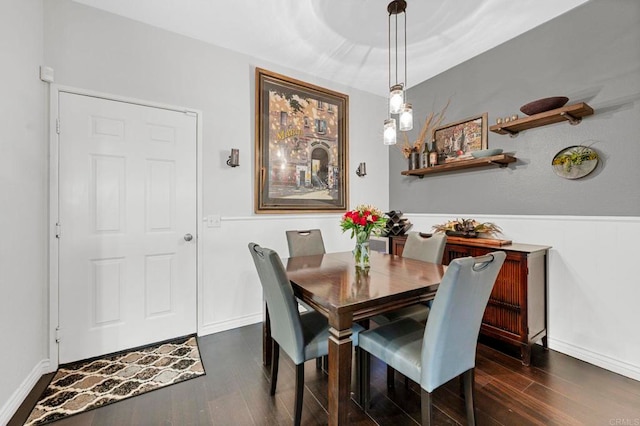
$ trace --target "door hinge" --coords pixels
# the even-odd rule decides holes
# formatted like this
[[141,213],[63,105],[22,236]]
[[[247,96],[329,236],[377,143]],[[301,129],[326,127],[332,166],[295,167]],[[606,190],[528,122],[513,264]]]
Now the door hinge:
[[60,343],[61,339],[61,331],[59,327],[56,327],[55,332],[55,341],[56,343]]
[[55,237],[59,239],[61,236],[61,225],[60,223],[56,223],[55,226]]
[[58,118],[56,118],[56,133],[59,134],[60,134],[60,119]]

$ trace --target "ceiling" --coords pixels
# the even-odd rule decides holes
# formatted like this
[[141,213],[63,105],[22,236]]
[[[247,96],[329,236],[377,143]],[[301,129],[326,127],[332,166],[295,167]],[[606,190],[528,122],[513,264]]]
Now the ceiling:
[[[383,96],[388,93],[388,0],[109,0],[73,0],[80,3],[187,36],[308,74]],[[413,86],[535,27],[587,1],[583,0],[407,0],[408,5],[406,10],[407,28],[408,87]]]

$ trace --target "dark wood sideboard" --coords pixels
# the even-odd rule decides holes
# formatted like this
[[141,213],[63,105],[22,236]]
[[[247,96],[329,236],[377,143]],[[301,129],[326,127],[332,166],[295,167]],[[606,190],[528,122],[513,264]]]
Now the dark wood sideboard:
[[[507,255],[505,262],[498,276],[483,317],[480,335],[518,347],[523,365],[530,365],[531,345],[540,340],[547,349],[547,314],[546,303],[547,261],[549,246],[543,246],[517,243],[501,246],[489,245],[476,242],[471,238],[462,242],[447,242],[442,263],[446,265],[452,260],[459,257],[478,256],[497,250],[505,251]],[[391,254],[401,255],[407,235],[390,237],[389,249]]]

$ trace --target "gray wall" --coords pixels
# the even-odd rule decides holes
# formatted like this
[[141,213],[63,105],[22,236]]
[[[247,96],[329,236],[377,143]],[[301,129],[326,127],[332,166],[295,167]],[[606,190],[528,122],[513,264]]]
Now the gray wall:
[[[370,127],[370,116],[384,117],[384,98],[335,84],[317,77],[305,75],[241,54],[67,0],[45,3],[45,62],[55,69],[57,83],[74,87],[196,109],[203,111],[203,143],[204,213],[230,216],[251,215],[253,210],[254,94],[254,71],[257,66],[348,94],[350,102],[350,159],[371,163],[371,169],[385,171],[378,174],[379,184],[387,185],[387,166],[386,150],[380,145],[370,153],[365,149],[365,142],[379,138],[379,126]],[[240,168],[230,168],[225,164],[231,148],[240,148]],[[387,199],[385,191],[380,193],[386,205]],[[373,178],[368,181],[373,187]]]
[[0,424],[4,424],[22,401],[16,393],[30,391],[31,381],[40,377],[40,363],[46,356],[46,340],[48,335],[44,327],[47,315],[46,258],[47,236],[47,150],[45,142],[45,124],[46,84],[39,80],[38,71],[43,51],[42,0],[3,0],[0,16],[0,50],[2,57],[0,72],[0,120],[2,127],[0,165],[0,222],[3,226],[0,242],[0,333],[2,340],[0,355]]
[[[44,1],[44,62],[55,69],[57,83],[72,87],[195,109],[202,111],[202,216],[221,215],[221,227],[202,226],[199,230],[198,332],[202,335],[261,321],[263,317],[262,290],[246,244],[253,241],[272,248],[287,257],[285,230],[320,228],[328,251],[346,251],[354,247],[347,234],[340,233],[339,214],[254,215],[254,67],[261,67],[298,79],[347,94],[349,98],[349,204],[369,203],[388,211],[388,149],[381,142],[381,124],[387,101],[382,97],[339,85],[316,76],[306,75],[251,57],[68,0]],[[232,168],[225,164],[231,148],[240,149],[240,167]],[[359,162],[367,162],[367,178],[358,178],[353,171]],[[236,31],[246,31],[246,27],[238,27]]]
[[[421,179],[401,176],[400,172],[406,169],[406,161],[395,148],[390,155],[390,208],[413,213],[575,215],[640,216],[640,139],[640,3],[636,0],[592,0],[570,12],[410,89],[409,94],[417,119],[409,140],[414,140],[425,116],[431,111],[438,112],[450,97],[451,103],[446,115],[445,124],[485,112],[489,113],[489,125],[494,124],[496,118],[518,113],[521,106],[530,101],[549,96],[567,95],[572,103],[584,101],[595,109],[595,115],[586,118],[577,126],[561,123],[529,130],[514,138],[489,132],[488,146],[514,153],[519,161],[507,169],[489,168],[433,175]],[[599,152],[602,161],[593,173],[579,180],[566,180],[555,175],[550,165],[553,157],[562,148],[578,144],[591,146]]]

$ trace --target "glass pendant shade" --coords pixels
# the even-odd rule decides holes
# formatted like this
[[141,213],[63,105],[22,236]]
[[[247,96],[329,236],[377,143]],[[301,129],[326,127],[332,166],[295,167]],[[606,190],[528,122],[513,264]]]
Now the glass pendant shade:
[[393,145],[397,143],[396,121],[394,118],[390,118],[384,121],[384,137],[383,141],[385,145]]
[[401,112],[402,107],[404,103],[404,96],[403,87],[400,83],[391,87],[390,90],[389,105],[391,114],[397,114]]
[[402,107],[400,114],[399,121],[399,131],[407,131],[412,130],[413,126],[413,116],[412,105],[406,102]]

